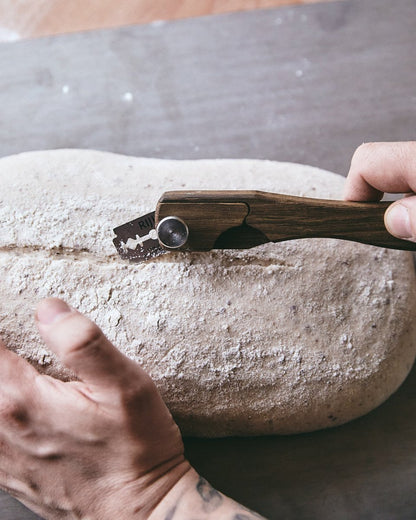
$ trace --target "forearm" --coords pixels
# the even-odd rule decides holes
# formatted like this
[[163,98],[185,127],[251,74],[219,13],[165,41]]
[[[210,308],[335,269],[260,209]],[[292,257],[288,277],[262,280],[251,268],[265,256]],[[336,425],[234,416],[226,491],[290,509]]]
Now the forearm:
[[260,520],[264,518],[241,505],[216,490],[203,478],[199,476],[195,470],[191,468],[175,485],[153,511],[148,520],[189,520],[192,518],[198,518],[198,520]]

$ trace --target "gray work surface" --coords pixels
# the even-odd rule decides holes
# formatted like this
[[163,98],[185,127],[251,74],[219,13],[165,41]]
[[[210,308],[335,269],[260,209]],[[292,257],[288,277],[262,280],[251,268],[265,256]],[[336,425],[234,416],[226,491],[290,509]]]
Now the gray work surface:
[[[0,156],[29,150],[68,147],[93,148],[135,155],[172,158],[253,157],[306,163],[346,174],[354,148],[364,141],[415,139],[416,122],[416,0],[350,0],[338,2],[225,15],[11,43],[0,44]],[[416,370],[393,397],[370,415],[336,429],[289,437],[208,440],[188,439],[185,446],[190,460],[213,485],[271,519],[303,520],[310,519],[353,520],[357,519],[412,520],[416,518]],[[4,494],[0,498],[0,520],[25,520],[37,518]]]

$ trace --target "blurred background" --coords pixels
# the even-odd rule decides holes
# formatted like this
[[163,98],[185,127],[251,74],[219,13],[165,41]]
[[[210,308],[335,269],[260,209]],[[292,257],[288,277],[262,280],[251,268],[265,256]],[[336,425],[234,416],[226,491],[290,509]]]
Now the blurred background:
[[314,2],[318,0],[172,0],[125,0],[118,2],[111,0],[34,0],[0,0],[0,41],[13,41],[23,38],[29,38],[105,28],[112,28],[128,25],[148,23],[161,20],[170,20],[214,14],[275,7],[292,4],[305,4]]

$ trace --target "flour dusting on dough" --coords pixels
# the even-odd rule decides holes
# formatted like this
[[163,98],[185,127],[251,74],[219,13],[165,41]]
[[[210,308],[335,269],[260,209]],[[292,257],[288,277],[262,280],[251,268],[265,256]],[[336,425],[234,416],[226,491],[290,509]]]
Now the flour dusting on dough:
[[31,316],[37,299],[51,295],[63,298],[97,322],[120,349],[150,372],[185,434],[206,435],[281,433],[306,431],[342,423],[373,409],[397,388],[409,370],[415,356],[414,333],[415,284],[411,254],[348,242],[320,239],[268,244],[244,251],[216,251],[205,253],[171,253],[142,264],[127,264],[120,260],[112,244],[113,228],[154,209],[162,192],[174,189],[254,189],[299,195],[340,198],[343,178],[308,166],[249,160],[166,161],[118,156],[99,152],[66,150],[25,154],[0,160],[0,181],[7,198],[0,195],[0,273],[0,332],[10,347],[53,375],[69,377],[40,342]]

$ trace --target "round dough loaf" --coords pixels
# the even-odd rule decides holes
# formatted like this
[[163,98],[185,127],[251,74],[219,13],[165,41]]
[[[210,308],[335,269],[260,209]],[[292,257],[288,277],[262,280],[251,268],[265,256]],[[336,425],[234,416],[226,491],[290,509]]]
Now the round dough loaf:
[[50,295],[61,297],[96,321],[115,344],[150,373],[185,435],[214,436],[303,432],[341,424],[372,410],[396,390],[408,373],[415,357],[415,277],[411,254],[348,242],[326,239],[302,240],[266,245],[244,251],[216,251],[198,254],[173,253],[145,263],[129,265],[118,258],[112,242],[112,228],[154,209],[161,193],[173,189],[253,189],[315,197],[340,198],[344,179],[337,175],[303,165],[252,160],[168,161],[127,157],[92,151],[63,150],[31,153],[0,159],[0,222],[0,333],[8,346],[38,366],[39,370],[65,379],[69,375],[42,345],[31,316],[37,300]]

